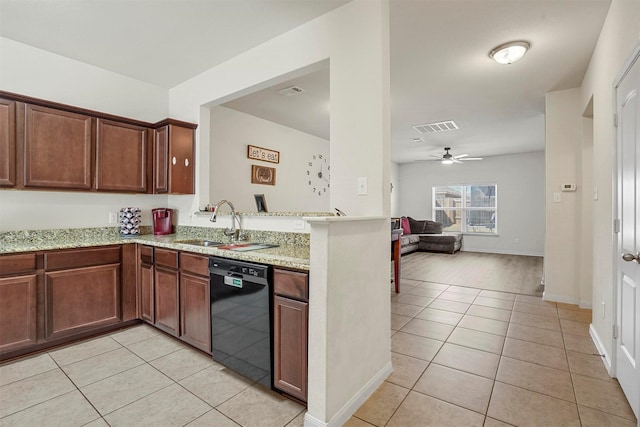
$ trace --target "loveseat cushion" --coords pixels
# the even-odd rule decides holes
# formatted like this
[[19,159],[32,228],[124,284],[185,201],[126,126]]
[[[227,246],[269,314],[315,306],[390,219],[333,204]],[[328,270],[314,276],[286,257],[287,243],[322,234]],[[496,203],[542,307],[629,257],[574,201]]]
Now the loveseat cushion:
[[442,233],[442,223],[429,220],[416,220],[408,216],[408,220],[411,231],[411,234],[438,234]]
[[401,226],[404,235],[408,235],[411,234],[411,230],[408,219],[407,217],[401,217]]
[[408,234],[410,235],[403,235],[401,238],[401,246],[402,246],[415,243],[419,243],[420,239],[419,235]]

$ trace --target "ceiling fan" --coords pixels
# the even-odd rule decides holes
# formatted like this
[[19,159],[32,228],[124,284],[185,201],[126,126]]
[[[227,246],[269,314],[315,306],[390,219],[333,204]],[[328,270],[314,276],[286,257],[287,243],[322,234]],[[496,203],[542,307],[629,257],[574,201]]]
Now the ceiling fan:
[[467,158],[468,154],[463,154],[455,156],[450,153],[451,147],[444,147],[445,152],[442,156],[432,155],[430,156],[440,160],[442,164],[462,163],[465,161],[480,160],[484,159],[480,157],[468,157]]

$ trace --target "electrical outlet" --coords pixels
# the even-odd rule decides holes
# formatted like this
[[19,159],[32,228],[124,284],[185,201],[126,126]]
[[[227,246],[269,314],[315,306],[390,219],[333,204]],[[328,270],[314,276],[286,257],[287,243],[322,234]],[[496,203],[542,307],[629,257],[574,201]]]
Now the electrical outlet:
[[117,213],[115,212],[109,212],[108,219],[108,223],[111,224],[116,224],[117,222]]
[[293,229],[296,230],[304,230],[305,228],[305,221],[301,220],[294,220],[293,223]]

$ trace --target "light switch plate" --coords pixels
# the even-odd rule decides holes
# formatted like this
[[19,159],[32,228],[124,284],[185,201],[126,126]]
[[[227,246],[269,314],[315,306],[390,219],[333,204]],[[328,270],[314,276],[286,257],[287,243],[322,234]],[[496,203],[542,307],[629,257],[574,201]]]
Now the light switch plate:
[[366,195],[368,194],[367,181],[367,177],[359,177],[357,183],[357,194],[360,195]]
[[560,203],[562,201],[561,197],[561,193],[559,192],[554,192],[553,195],[553,199],[554,203]]

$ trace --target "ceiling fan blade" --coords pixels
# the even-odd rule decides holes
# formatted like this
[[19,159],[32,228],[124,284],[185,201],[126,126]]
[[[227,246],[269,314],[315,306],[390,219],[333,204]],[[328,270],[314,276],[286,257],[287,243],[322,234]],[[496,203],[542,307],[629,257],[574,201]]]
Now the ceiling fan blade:
[[463,162],[455,158],[450,159],[454,162],[452,163],[463,163]]
[[460,154],[462,155],[453,156],[457,159],[463,158],[468,156],[468,154]]
[[429,156],[437,159],[441,159],[443,157],[439,155],[431,155]]
[[477,158],[470,157],[465,158],[460,160],[466,161],[483,160],[483,158],[475,157]]

